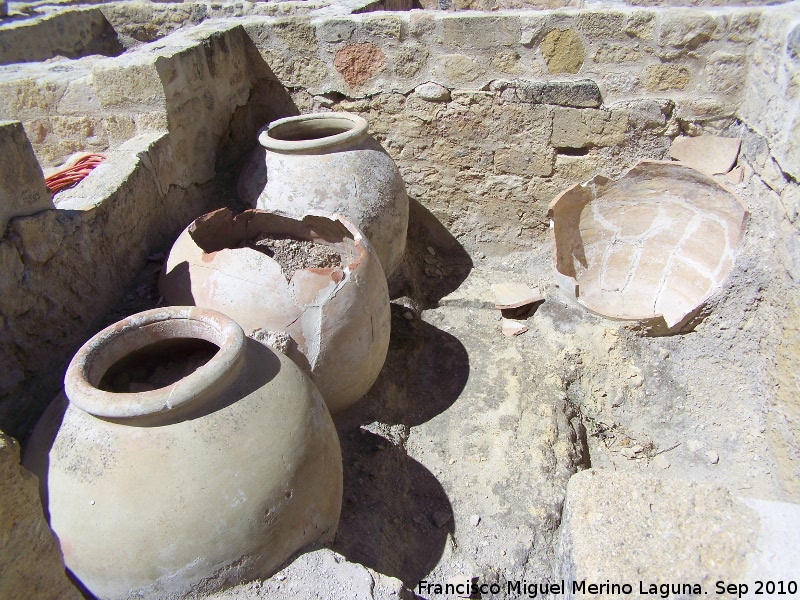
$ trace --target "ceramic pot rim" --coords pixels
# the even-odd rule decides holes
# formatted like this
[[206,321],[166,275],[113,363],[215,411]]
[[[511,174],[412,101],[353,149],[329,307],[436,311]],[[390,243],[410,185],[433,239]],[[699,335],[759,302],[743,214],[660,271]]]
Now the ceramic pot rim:
[[[245,339],[243,330],[234,320],[214,310],[185,306],[158,308],[138,313],[109,326],[95,335],[83,345],[73,358],[66,372],[64,383],[65,392],[71,404],[95,416],[110,418],[133,418],[173,410],[190,402],[208,390],[233,369],[245,351]],[[159,341],[177,338],[189,338],[202,339],[217,345],[219,349],[207,363],[171,385],[150,391],[131,393],[115,393],[102,390],[96,387],[109,367],[131,353]]]
[[[260,130],[258,137],[259,143],[268,150],[283,153],[301,153],[332,148],[347,143],[354,142],[368,134],[368,122],[363,118],[354,114],[343,112],[328,112],[326,113],[314,113],[276,120]],[[336,126],[345,128],[343,132],[314,139],[286,140],[272,136],[280,130],[293,131],[300,131],[307,130],[311,133],[316,125],[320,125],[324,121],[337,121]]]

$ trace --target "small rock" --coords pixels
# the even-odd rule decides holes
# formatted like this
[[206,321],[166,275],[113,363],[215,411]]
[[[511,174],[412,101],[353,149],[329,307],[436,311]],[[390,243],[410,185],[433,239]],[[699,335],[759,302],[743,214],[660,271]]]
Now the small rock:
[[450,90],[434,82],[427,82],[416,87],[414,91],[421,99],[433,102],[446,102],[450,100]]
[[523,322],[505,318],[501,318],[501,329],[503,334],[508,337],[512,337],[520,335],[528,331],[527,325]]
[[430,255],[435,256],[436,254],[435,249],[431,246],[427,246],[427,250]]
[[643,451],[643,447],[641,445],[637,444],[631,447],[630,448],[631,452],[635,453],[633,454],[638,454],[642,452]]
[[670,355],[669,351],[664,348],[660,348],[659,351],[659,356],[661,360],[665,360],[670,357]]
[[710,463],[714,465],[718,464],[719,460],[719,456],[718,453],[712,450],[706,451],[706,455]]
[[485,259],[486,257],[485,253],[483,252],[478,252],[476,256],[477,256],[478,259]]
[[519,41],[520,45],[530,48],[533,45],[536,34],[533,30],[527,30],[522,33]]
[[472,515],[470,518],[470,524],[475,527],[478,526],[481,521],[481,517],[478,515]]
[[431,277],[435,277],[436,275],[436,269],[432,267],[428,266],[430,267],[426,267],[424,271],[427,276]]
[[630,460],[634,459],[636,456],[636,452],[631,448],[623,448],[620,452],[624,457]]
[[653,460],[653,466],[659,469],[666,469],[670,467],[670,463],[668,459],[663,455],[657,455]]
[[405,311],[403,314],[403,315],[406,320],[413,320],[414,316],[412,312],[410,311]]

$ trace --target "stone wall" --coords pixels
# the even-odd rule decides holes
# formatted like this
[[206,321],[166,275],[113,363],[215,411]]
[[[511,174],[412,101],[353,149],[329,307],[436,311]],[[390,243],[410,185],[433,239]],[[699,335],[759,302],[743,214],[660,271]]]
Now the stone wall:
[[787,494],[794,499],[800,498],[800,382],[796,367],[800,361],[800,210],[800,6],[794,4],[765,11],[758,32],[758,43],[754,45],[746,90],[740,113],[747,126],[744,149],[745,159],[760,180],[762,193],[770,198],[776,229],[775,276],[794,292],[775,299],[774,331],[783,331],[779,339],[766,339],[763,345],[774,356],[776,392],[770,416],[770,444],[779,459]]
[[[239,25],[212,22],[125,55],[93,63],[91,77],[96,99],[108,122],[113,118],[123,132],[118,140],[130,139],[108,153],[108,160],[75,188],[57,195],[54,209],[11,219],[0,240],[0,310],[3,335],[0,342],[0,429],[22,439],[59,387],[66,361],[100,323],[105,313],[114,305],[153,249],[167,245],[188,222],[225,199],[214,179],[218,164],[238,163],[255,142],[255,126],[289,111],[267,81],[266,67],[258,62],[258,55],[248,49],[249,39]],[[12,199],[0,198],[4,206]],[[251,96],[257,101],[248,107]]]
[[502,252],[527,244],[531,236],[546,234],[546,205],[561,189],[601,172],[614,176],[644,158],[665,159],[671,139],[680,133],[724,127],[734,119],[747,71],[747,52],[761,13],[747,9],[705,10],[616,8],[608,10],[453,13],[434,11],[253,21],[244,25],[265,61],[291,91],[299,110],[349,110],[369,118],[371,129],[399,165],[411,195],[430,209],[468,248]]
[[21,23],[10,22],[6,24],[0,24],[0,65],[47,60],[56,56],[61,56],[73,58],[93,54],[111,56],[119,54],[122,50],[116,32],[100,10],[96,8],[87,8],[53,13],[31,19]]

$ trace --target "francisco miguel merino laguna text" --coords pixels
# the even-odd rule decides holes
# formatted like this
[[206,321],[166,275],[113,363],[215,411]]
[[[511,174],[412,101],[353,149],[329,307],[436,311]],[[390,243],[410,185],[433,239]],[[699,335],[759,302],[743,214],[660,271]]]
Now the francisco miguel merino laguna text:
[[[504,587],[499,583],[480,583],[466,576],[462,582],[450,582],[443,584],[422,580],[417,583],[416,594],[458,594],[462,595],[489,594],[500,594]],[[564,595],[568,589],[564,579],[557,583],[549,582],[531,582],[523,581],[506,581],[506,591],[508,595],[515,594],[519,596],[530,598],[544,597],[548,595]],[[700,584],[678,583],[652,583],[638,582],[638,594],[645,596],[650,595],[666,599],[671,595],[684,594],[698,595],[703,593]],[[634,585],[626,583],[613,583],[608,580],[604,583],[588,583],[584,581],[571,581],[571,594],[582,594],[631,595],[634,590]]]

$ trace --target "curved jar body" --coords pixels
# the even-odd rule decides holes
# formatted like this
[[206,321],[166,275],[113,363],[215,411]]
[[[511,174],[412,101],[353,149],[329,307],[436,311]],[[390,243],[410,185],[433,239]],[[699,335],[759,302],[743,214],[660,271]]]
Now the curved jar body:
[[[81,348],[67,370],[64,393],[48,408],[33,433],[24,462],[40,479],[43,502],[62,547],[66,566],[91,593],[101,598],[180,596],[192,590],[210,591],[273,573],[298,550],[314,542],[333,539],[341,509],[342,469],[338,439],[331,418],[312,383],[291,361],[245,335],[236,323],[218,312],[192,307],[168,307],[139,313],[102,330]],[[167,381],[187,371],[187,375],[163,387],[134,393],[153,386],[133,381],[157,358],[156,375]],[[200,367],[196,348],[187,369],[181,361],[195,342],[214,355]],[[122,381],[129,391],[104,391]],[[180,368],[164,372],[164,357]]]
[[[259,141],[265,150],[266,175],[255,176],[253,163],[243,171],[243,177],[266,182],[256,201],[256,207],[298,216],[320,211],[344,215],[361,230],[375,249],[386,276],[390,276],[401,260],[405,249],[409,208],[404,183],[395,163],[378,142],[368,135],[366,119],[347,113],[318,113],[277,120],[260,132]],[[251,200],[257,188],[241,182],[240,191],[249,187],[253,191],[243,194]]]
[[[224,208],[197,219],[179,236],[169,254],[159,281],[159,289],[169,304],[194,304],[223,312],[239,323],[249,336],[261,331],[287,333],[294,342],[286,353],[310,374],[331,412],[338,412],[358,401],[373,385],[383,367],[389,346],[391,319],[387,283],[375,253],[353,224],[339,216],[308,215],[301,219],[258,210],[247,210],[237,216]],[[260,250],[254,241],[264,237],[301,240],[335,253],[340,265],[300,269],[286,274],[277,260]]]

